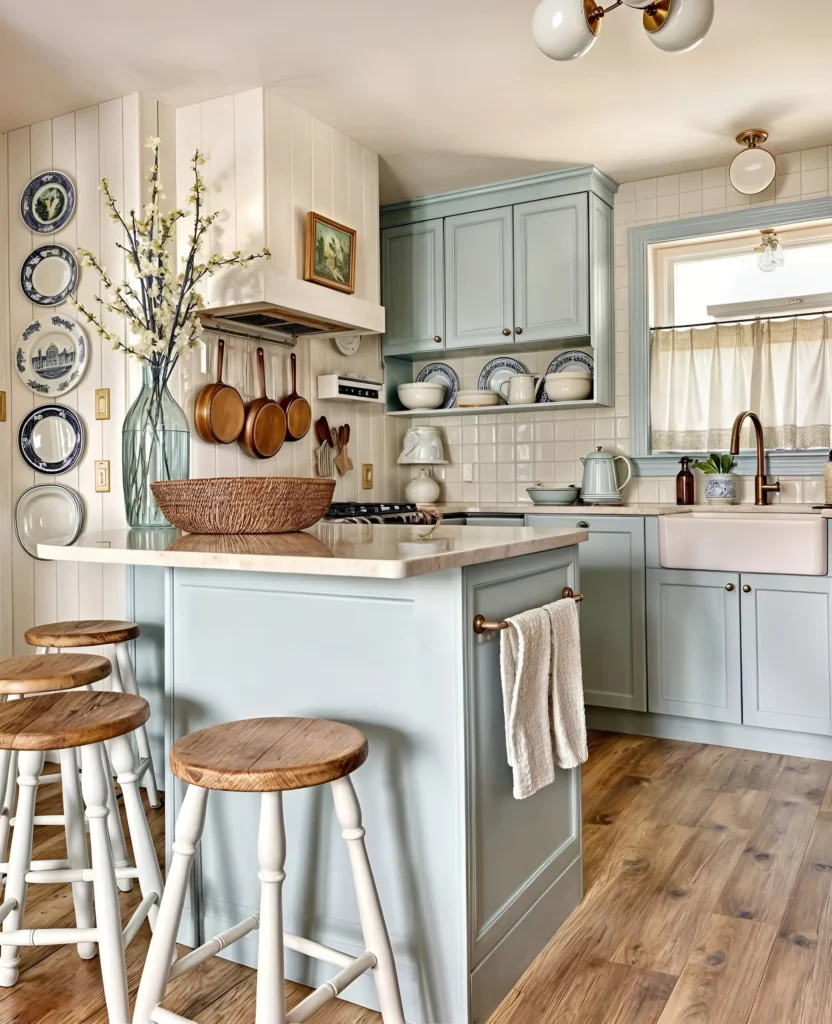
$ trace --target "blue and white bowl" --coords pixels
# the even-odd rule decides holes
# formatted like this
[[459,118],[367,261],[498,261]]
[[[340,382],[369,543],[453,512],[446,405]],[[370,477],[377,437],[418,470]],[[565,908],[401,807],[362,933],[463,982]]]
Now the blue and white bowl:
[[730,474],[712,474],[707,476],[705,499],[710,504],[734,504],[737,499],[737,491],[735,477]]

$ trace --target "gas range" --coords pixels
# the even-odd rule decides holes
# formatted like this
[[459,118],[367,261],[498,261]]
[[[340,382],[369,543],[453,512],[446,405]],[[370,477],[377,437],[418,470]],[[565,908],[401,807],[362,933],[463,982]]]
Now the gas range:
[[338,502],[332,504],[323,517],[324,521],[335,522],[389,524],[395,525],[412,524],[433,524],[441,517],[434,510],[420,509],[412,503]]

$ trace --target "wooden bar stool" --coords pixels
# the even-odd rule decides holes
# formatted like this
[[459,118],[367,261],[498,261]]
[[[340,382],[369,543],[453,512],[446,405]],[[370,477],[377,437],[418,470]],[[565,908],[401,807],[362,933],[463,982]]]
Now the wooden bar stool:
[[[19,799],[3,902],[0,906],[0,986],[11,987],[17,982],[20,946],[78,944],[80,955],[90,957],[98,946],[109,1024],[129,1024],[128,993],[124,951],[146,917],[153,927],[162,893],[162,880],[140,794],[137,758],[129,735],[149,718],[149,704],[140,697],[113,692],[75,692],[32,697],[0,706],[0,749],[19,751]],[[63,778],[69,860],[65,862],[32,862],[36,795],[46,750],[59,750],[73,765]],[[72,882],[77,928],[24,929],[23,924],[28,884]],[[137,868],[116,869],[108,829],[108,777],[103,742],[110,741],[112,756],[123,795]],[[143,900],[122,931],[116,882],[119,875],[138,879]],[[79,783],[73,748],[80,748],[81,778]],[[91,864],[87,849],[84,818],[89,821]]]
[[[32,627],[24,633],[27,643],[38,648],[40,654],[52,650],[63,650],[81,647],[96,647],[112,645],[112,689],[138,696],[139,692],[127,644],[140,635],[140,627],[134,622],[115,620],[81,620],[59,622]],[[137,732],[137,742],[140,761],[140,776],[146,788],[151,807],[158,808],[161,804],[146,728],[143,724]]]
[[[169,982],[198,966],[253,930],[260,929],[256,1002],[256,1024],[294,1024],[306,1021],[366,971],[372,969],[384,1024],[405,1024],[394,959],[365,845],[360,806],[349,776],[367,758],[367,742],[363,734],[350,726],[319,719],[297,718],[265,718],[226,723],[188,735],[173,745],[170,758],[172,772],[189,784],[177,822],[166,893],[163,898],[137,996],[133,1024],[196,1024],[160,1006]],[[308,939],[283,932],[282,902],[285,850],[282,792],[330,783],[336,813],[349,853],[366,951],[356,958]],[[174,963],[176,941],[194,857],[204,826],[208,792],[212,790],[262,793],[258,845],[261,892],[260,912],[206,942]],[[284,947],[342,968],[289,1012],[285,1010]]]
[[[108,678],[111,672],[111,662],[102,656],[74,653],[59,654],[47,654],[0,660],[0,702],[30,697],[34,695],[91,686]],[[15,823],[13,815],[18,775],[18,753],[12,749],[0,749],[0,867],[0,879],[7,869],[6,860],[10,830]],[[130,867],[111,771],[107,782],[109,815],[108,827],[117,867]],[[63,752],[60,756],[61,772],[40,777],[39,784],[61,783],[65,787],[64,802],[77,784],[68,776],[77,774],[77,760],[72,752]],[[38,815],[34,824],[70,828],[65,815]],[[123,892],[132,889],[132,880],[126,876],[118,883]]]

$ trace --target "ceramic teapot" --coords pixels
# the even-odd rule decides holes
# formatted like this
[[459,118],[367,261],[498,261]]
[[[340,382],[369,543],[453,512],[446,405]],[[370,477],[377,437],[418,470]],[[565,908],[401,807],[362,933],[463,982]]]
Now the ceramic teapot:
[[[584,467],[581,494],[583,502],[620,501],[620,491],[632,477],[632,465],[626,457],[621,455],[615,456],[599,447],[595,451],[580,460]],[[620,460],[627,465],[627,477],[622,483],[618,482],[615,463]]]

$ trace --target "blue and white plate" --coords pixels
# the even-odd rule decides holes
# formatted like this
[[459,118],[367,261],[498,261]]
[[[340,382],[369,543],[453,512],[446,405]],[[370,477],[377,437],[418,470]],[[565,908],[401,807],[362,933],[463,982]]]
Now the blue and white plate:
[[[578,350],[567,350],[554,358],[550,363],[546,371],[546,375],[563,372],[568,370],[581,369],[587,370],[594,375],[594,357],[588,353]],[[542,380],[538,399],[539,403],[547,403],[551,401],[547,395]]]
[[52,475],[59,475],[68,471],[75,466],[83,454],[85,435],[83,423],[75,411],[61,405],[45,405],[34,408],[24,418],[18,431],[18,446],[21,457],[30,466],[39,472]]
[[30,230],[43,234],[54,233],[67,224],[74,214],[76,201],[75,186],[68,176],[58,171],[45,171],[32,178],[26,186],[21,197],[21,215],[24,222]]
[[445,399],[439,410],[452,408],[455,404],[459,388],[459,379],[454,370],[447,364],[440,362],[435,362],[427,365],[420,371],[416,378],[416,383],[431,382],[443,382],[446,386]]
[[78,384],[87,366],[89,358],[89,347],[87,337],[81,326],[71,317],[59,314],[53,314],[31,322],[21,334],[15,352],[15,366],[22,380],[30,390],[44,396],[64,395]]
[[52,244],[38,247],[27,257],[21,269],[21,288],[29,301],[42,306],[53,306],[65,301],[74,290],[78,280],[78,265],[73,253],[63,245]]
[[501,400],[505,401],[499,389],[501,384],[518,374],[527,374],[528,370],[522,363],[515,359],[508,357],[500,357],[492,360],[483,367],[478,380],[478,390],[487,391],[492,391],[500,395]]

